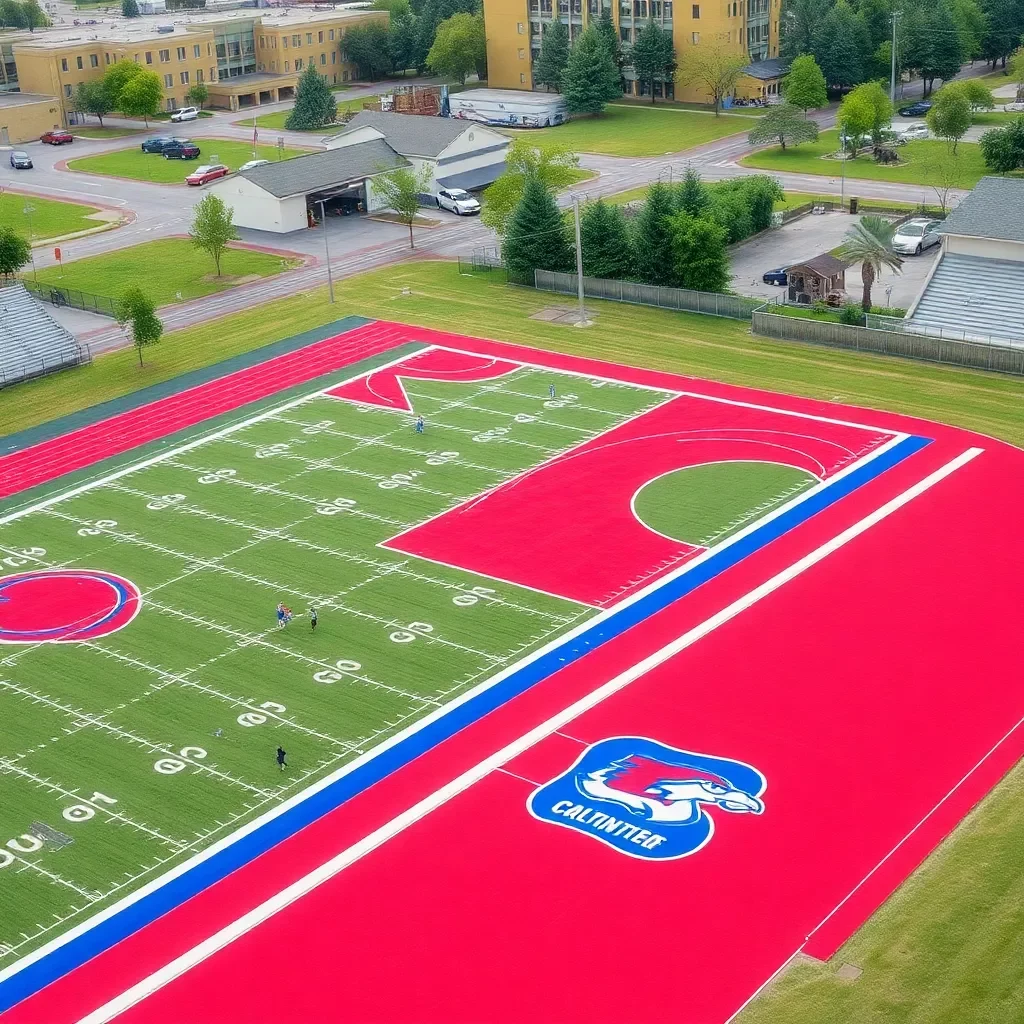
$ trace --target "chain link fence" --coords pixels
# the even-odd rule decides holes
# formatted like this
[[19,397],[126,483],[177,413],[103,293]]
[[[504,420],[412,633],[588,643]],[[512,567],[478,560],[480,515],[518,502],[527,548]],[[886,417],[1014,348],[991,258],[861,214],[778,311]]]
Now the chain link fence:
[[109,297],[96,295],[78,290],[40,283],[29,279],[21,279],[21,282],[33,296],[56,307],[64,306],[83,310],[116,319],[114,310],[115,300]]

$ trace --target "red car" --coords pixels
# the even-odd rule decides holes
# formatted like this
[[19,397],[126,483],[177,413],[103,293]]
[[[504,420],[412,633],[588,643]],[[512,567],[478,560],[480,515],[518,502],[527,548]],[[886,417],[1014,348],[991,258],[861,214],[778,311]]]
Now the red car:
[[41,137],[39,141],[53,145],[58,145],[69,144],[73,142],[73,137],[69,132],[62,130],[55,130],[44,133]]
[[185,180],[188,185],[200,186],[218,178],[225,176],[229,173],[229,169],[226,165],[220,164],[204,165],[199,167],[192,173],[187,176]]

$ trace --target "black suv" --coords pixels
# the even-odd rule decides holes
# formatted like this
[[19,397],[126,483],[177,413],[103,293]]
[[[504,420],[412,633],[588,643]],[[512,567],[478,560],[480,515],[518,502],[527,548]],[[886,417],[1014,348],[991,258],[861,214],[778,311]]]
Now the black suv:
[[176,143],[178,140],[172,137],[152,137],[141,142],[141,148],[144,153],[162,153],[169,144]]
[[186,140],[172,140],[164,147],[162,152],[164,157],[168,159],[197,159],[200,155],[200,147],[193,142]]
[[898,112],[900,116],[909,117],[917,117],[925,115],[930,111],[932,104],[926,101],[919,101],[910,105],[900,108]]

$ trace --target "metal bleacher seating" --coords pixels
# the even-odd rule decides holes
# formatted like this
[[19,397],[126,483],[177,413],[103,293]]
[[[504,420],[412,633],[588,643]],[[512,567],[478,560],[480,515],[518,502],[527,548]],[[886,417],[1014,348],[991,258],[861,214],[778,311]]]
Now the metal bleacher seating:
[[0,287],[0,387],[69,366],[89,361],[90,354],[87,346],[81,344],[47,312],[43,305],[30,295],[22,284],[17,282]]

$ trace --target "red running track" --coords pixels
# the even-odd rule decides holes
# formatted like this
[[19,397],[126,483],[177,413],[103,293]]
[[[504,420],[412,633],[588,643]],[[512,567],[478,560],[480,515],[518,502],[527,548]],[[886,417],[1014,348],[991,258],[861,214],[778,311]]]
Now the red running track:
[[[663,1020],[691,1024],[725,1021],[796,951],[825,957],[858,926],[1024,751],[1016,637],[1024,566],[1024,539],[1008,528],[1024,500],[1024,452],[988,439],[899,417],[787,399],[786,406],[933,436],[933,444],[604,647],[555,675],[4,1016],[3,1023],[76,1021],[558,712],[781,572],[969,448],[985,448],[980,456],[679,653],[448,800],[277,914],[120,1015],[129,1024],[228,1023],[269,1020],[478,1022]],[[532,819],[524,806],[533,786],[566,770],[585,743],[613,735],[646,735],[668,744],[749,762],[768,777],[763,816],[717,816],[714,840],[694,857],[658,864],[627,858],[578,834]],[[707,391],[777,405],[779,397],[709,384]]]

